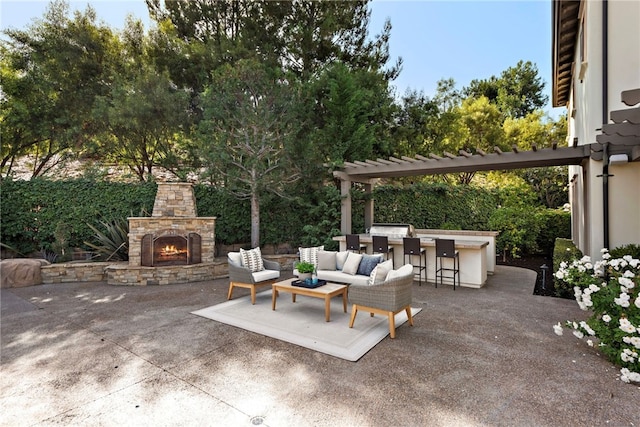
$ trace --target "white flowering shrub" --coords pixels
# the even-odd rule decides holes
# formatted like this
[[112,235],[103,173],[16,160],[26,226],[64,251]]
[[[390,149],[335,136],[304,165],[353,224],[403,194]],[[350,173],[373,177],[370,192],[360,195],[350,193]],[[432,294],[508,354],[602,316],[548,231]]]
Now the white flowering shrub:
[[[640,260],[628,255],[612,260],[607,250],[603,249],[602,261],[592,263],[588,255],[570,263],[563,262],[555,274],[557,278],[573,285],[575,299],[581,309],[592,313],[588,320],[580,322],[567,321],[565,327],[571,330],[576,337],[587,340],[587,345],[596,346],[613,362],[621,367],[621,379],[626,382],[640,382]],[[559,323],[553,327],[556,334],[561,335],[564,327]]]

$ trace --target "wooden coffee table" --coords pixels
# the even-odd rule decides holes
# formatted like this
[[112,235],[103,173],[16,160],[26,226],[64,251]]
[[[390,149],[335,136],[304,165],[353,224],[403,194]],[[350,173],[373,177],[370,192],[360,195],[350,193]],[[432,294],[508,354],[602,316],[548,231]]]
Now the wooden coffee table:
[[343,307],[345,314],[347,311],[347,292],[348,286],[334,283],[328,283],[322,286],[315,288],[308,288],[291,285],[293,281],[298,280],[294,278],[275,283],[272,286],[272,310],[276,310],[276,301],[280,292],[284,292],[291,293],[292,297],[292,302],[296,302],[296,295],[301,295],[325,299],[325,318],[326,322],[330,322],[330,302],[332,297],[342,295],[343,299]]

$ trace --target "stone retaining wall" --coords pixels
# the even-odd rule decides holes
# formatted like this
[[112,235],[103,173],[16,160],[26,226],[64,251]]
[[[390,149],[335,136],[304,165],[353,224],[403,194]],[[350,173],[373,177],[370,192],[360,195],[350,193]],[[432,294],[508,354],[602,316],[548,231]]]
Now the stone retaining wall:
[[[207,281],[227,277],[228,269],[226,257],[221,257],[210,263],[205,263],[189,265],[158,267],[132,267],[126,262],[115,263],[111,262],[77,262],[47,265],[41,267],[42,284],[52,284],[74,282],[106,282],[112,285],[129,285],[134,286],[161,285]],[[264,258],[279,262],[282,271],[293,271],[293,261],[298,259],[297,255],[284,254],[282,255],[265,255]]]
[[[41,267],[42,282],[45,284],[51,284],[73,282],[98,282],[105,281],[105,268],[115,264],[112,262],[74,262],[68,263],[53,264]],[[125,262],[118,264],[129,265]]]

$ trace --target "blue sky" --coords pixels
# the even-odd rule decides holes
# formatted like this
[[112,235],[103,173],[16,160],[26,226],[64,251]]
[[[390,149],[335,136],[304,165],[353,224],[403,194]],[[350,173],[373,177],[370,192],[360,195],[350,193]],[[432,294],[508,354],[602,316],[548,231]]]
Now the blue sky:
[[[453,78],[459,88],[468,85],[472,79],[486,79],[516,65],[519,60],[530,61],[537,65],[540,77],[546,82],[545,92],[550,98],[551,88],[551,0],[519,0],[485,1],[477,0],[411,1],[373,0],[370,33],[377,34],[382,30],[385,19],[390,18],[392,25],[390,48],[392,62],[399,56],[403,58],[403,69],[398,79],[394,83],[397,95],[401,95],[408,89],[422,91],[429,97],[434,95],[438,79]],[[94,8],[99,18],[115,28],[123,28],[126,15],[130,13],[148,23],[148,13],[144,0],[86,0],[70,2],[71,8],[83,10],[89,2]],[[0,27],[4,29],[8,27],[23,28],[43,16],[49,2],[36,0],[0,0]],[[561,108],[551,109],[550,102],[546,109],[554,118],[565,111]]]

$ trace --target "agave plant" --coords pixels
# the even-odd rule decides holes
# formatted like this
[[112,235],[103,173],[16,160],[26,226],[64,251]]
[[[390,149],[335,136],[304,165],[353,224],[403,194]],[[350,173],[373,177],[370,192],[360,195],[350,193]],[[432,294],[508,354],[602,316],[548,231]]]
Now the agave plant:
[[85,241],[84,243],[95,251],[99,259],[106,261],[128,261],[128,221],[123,218],[107,221],[100,221],[103,231],[90,224],[87,224],[95,234],[95,241],[99,244],[95,244]]

